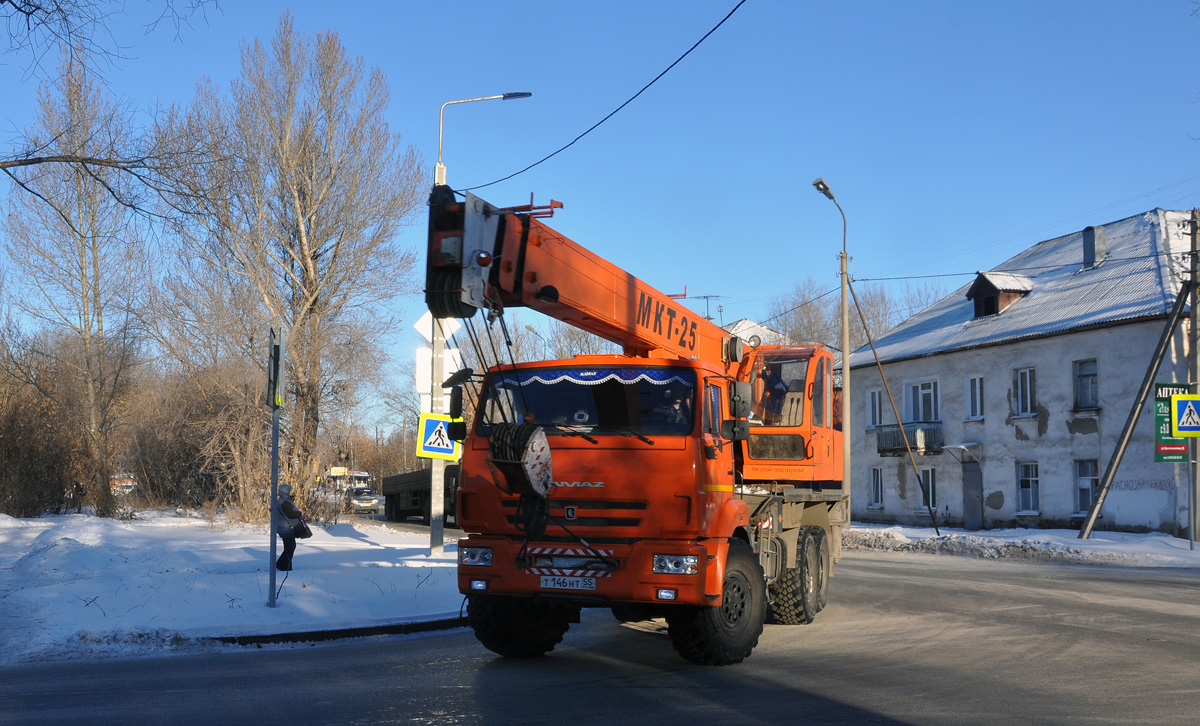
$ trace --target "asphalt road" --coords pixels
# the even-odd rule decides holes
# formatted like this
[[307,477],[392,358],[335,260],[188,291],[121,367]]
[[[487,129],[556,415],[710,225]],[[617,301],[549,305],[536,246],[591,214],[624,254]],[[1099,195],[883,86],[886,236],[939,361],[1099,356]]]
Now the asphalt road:
[[723,668],[695,667],[676,656],[660,622],[621,626],[605,611],[588,611],[553,654],[531,661],[503,660],[482,649],[467,630],[283,648],[247,648],[147,658],[36,664],[0,669],[0,723],[341,724],[647,724],[667,722],[685,724],[1183,724],[1200,722],[1200,603],[1200,571],[1025,564],[928,555],[848,552],[833,580],[829,606],[811,626],[767,626],[756,652],[741,665]]

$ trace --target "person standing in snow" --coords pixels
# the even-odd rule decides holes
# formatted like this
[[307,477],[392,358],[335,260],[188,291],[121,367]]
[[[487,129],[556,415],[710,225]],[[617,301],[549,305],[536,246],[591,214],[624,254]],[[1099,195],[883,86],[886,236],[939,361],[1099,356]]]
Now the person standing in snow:
[[292,487],[286,483],[279,486],[279,499],[277,505],[277,521],[276,532],[284,543],[284,550],[276,563],[276,568],[281,571],[290,571],[292,567],[292,559],[296,546],[296,538],[292,527],[300,522],[302,514],[292,500]]

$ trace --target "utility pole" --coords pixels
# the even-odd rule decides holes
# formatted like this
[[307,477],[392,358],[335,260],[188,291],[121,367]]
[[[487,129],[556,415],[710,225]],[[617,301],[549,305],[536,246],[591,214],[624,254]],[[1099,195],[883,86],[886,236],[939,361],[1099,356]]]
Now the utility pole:
[[[1191,286],[1190,303],[1190,321],[1188,355],[1189,359],[1189,381],[1191,393],[1196,393],[1196,386],[1200,378],[1200,363],[1198,363],[1198,342],[1200,338],[1200,311],[1197,306],[1198,296],[1197,282],[1200,282],[1200,219],[1200,209],[1193,208],[1190,221],[1191,252],[1190,259]],[[1196,508],[1198,495],[1197,482],[1200,465],[1197,460],[1197,440],[1193,436],[1189,441],[1189,503],[1188,516],[1189,548],[1195,550],[1197,518]]]

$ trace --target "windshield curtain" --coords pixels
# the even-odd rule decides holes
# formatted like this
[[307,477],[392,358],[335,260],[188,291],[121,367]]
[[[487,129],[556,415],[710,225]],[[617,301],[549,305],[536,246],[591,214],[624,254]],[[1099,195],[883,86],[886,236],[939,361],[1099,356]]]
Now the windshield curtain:
[[681,368],[570,368],[503,372],[491,375],[492,385],[485,386],[485,398],[481,405],[480,425],[485,427],[493,423],[522,422],[546,426],[547,436],[580,429],[603,433],[605,427],[646,435],[682,435],[690,432],[693,426],[696,377],[693,370]]

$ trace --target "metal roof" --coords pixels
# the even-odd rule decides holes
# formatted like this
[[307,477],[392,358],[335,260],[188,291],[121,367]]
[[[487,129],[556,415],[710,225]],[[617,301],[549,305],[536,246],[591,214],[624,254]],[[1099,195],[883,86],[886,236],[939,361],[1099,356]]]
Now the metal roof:
[[[1095,267],[1083,268],[1083,231],[1038,243],[990,271],[981,274],[1001,290],[1024,291],[1023,280],[1031,282],[1027,293],[997,314],[976,319],[974,303],[965,296],[978,278],[881,336],[875,343],[882,361],[893,361],[1074,331],[1083,328],[1166,315],[1177,297],[1188,264],[1184,255],[1190,248],[1187,223],[1191,212],[1157,209],[1104,225],[1108,253]],[[850,355],[851,369],[874,363],[870,348],[865,346]]]

